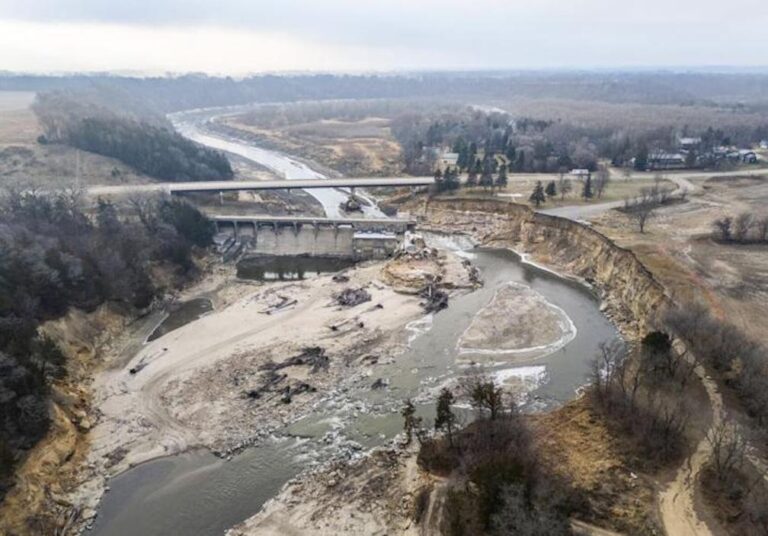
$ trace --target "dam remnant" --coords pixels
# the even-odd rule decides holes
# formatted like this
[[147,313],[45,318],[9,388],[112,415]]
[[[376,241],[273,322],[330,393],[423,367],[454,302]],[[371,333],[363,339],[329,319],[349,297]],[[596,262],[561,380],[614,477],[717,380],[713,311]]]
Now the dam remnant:
[[269,255],[305,255],[332,256],[362,260],[387,258],[396,251],[406,232],[415,229],[416,221],[397,219],[350,218],[342,219],[307,217],[271,216],[215,215],[210,217],[216,226],[217,233],[230,235],[227,242],[238,251],[242,250]]

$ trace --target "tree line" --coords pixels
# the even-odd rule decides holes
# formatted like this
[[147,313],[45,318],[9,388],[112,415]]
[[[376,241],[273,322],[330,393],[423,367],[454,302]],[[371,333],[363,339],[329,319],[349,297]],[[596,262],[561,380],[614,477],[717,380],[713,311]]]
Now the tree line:
[[738,243],[742,244],[751,243],[758,243],[763,244],[768,243],[768,215],[758,216],[752,213],[744,212],[735,217],[727,216],[715,220],[712,225],[714,238],[720,241],[728,243]]
[[220,152],[204,147],[189,140],[168,128],[130,117],[116,114],[104,108],[76,101],[76,97],[60,93],[39,94],[33,107],[45,132],[38,140],[42,143],[64,143],[83,150],[118,159],[140,172],[155,178],[172,181],[230,180],[233,176],[233,171],[227,158]]
[[[484,534],[500,535],[511,534],[532,535],[545,534],[554,536],[571,534],[569,515],[580,507],[581,501],[568,483],[547,469],[534,446],[531,432],[512,398],[481,372],[475,370],[461,380],[457,389],[443,388],[438,397],[434,425],[435,435],[428,432],[421,418],[417,417],[413,403],[408,399],[402,411],[407,444],[415,437],[419,442],[418,464],[432,473],[454,477],[452,481],[467,484],[449,484],[440,522],[441,533],[453,536]],[[454,408],[457,395],[468,397],[476,411],[474,422],[464,427]]]
[[192,249],[210,245],[214,232],[211,222],[190,205],[177,199],[150,198],[133,201],[136,218],[119,218],[116,206],[106,201],[100,201],[92,214],[84,210],[77,194],[72,192],[48,194],[10,191],[2,198],[0,214],[0,459],[0,493],[12,482],[12,470],[15,460],[44,436],[49,426],[49,386],[51,381],[66,374],[66,360],[56,344],[38,332],[39,323],[64,315],[71,306],[90,312],[104,302],[115,302],[139,309],[148,307],[161,290],[151,279],[152,266],[167,266],[183,277],[193,271]]

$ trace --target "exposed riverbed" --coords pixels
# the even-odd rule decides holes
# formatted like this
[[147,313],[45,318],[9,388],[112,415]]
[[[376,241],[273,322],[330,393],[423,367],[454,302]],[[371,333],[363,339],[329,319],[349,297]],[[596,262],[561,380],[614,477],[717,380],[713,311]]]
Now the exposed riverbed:
[[[106,536],[163,535],[171,533],[206,536],[222,534],[224,530],[256,512],[288,480],[311,465],[321,463],[341,453],[352,456],[388,441],[401,430],[400,406],[405,398],[415,398],[424,417],[432,418],[432,403],[437,390],[463,375],[469,362],[485,363],[484,370],[506,385],[526,411],[544,410],[573,398],[587,379],[591,361],[600,343],[618,337],[614,328],[600,312],[597,301],[586,288],[521,262],[518,256],[507,250],[481,248],[463,252],[479,269],[486,284],[478,290],[453,298],[448,309],[410,324],[410,346],[398,355],[384,356],[361,378],[330,393],[306,415],[267,440],[225,461],[202,451],[151,461],[126,472],[110,481],[112,491],[105,496],[93,533]],[[499,291],[512,284],[519,285],[549,308],[555,307],[573,323],[560,334],[564,344],[531,349],[524,357],[459,349],[459,338],[479,315],[485,314]],[[459,242],[435,236],[433,242],[458,247]],[[383,390],[370,388],[379,377],[386,386]],[[502,310],[497,308],[499,324],[509,320]],[[516,322],[526,323],[525,315],[513,315]]]
[[[407,327],[406,345],[396,351],[380,352],[369,360],[356,362],[344,379],[292,422],[226,461],[200,449],[143,463],[113,478],[101,504],[92,533],[100,536],[221,535],[225,530],[252,515],[288,481],[303,470],[336,457],[359,457],[368,449],[389,442],[402,428],[400,409],[405,398],[414,398],[422,415],[431,420],[436,393],[443,385],[454,385],[472,363],[477,363],[513,394],[524,411],[543,411],[573,398],[586,381],[592,359],[601,343],[619,337],[616,331],[600,311],[598,301],[585,287],[524,263],[510,250],[476,248],[463,236],[428,235],[430,245],[457,252],[477,266],[485,283],[482,288],[452,296],[449,309],[412,321]],[[288,179],[323,177],[297,160],[235,140],[209,135],[202,126],[216,114],[210,111],[172,116],[179,131],[198,142],[248,158],[279,172]],[[331,189],[311,191],[331,216],[338,216],[338,206],[347,193]],[[485,340],[481,347],[474,343],[484,338],[470,327],[482,322],[497,321],[498,349]],[[256,269],[255,279],[269,279],[273,274],[299,274],[304,268],[282,264],[275,270]],[[205,329],[193,321],[186,331]],[[163,347],[164,336],[154,342]],[[255,431],[263,423],[253,421]],[[179,338],[172,332],[164,337]]]

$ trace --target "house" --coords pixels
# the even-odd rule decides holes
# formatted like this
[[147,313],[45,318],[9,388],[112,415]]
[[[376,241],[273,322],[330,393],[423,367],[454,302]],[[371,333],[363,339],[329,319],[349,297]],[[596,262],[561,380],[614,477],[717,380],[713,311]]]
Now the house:
[[585,178],[591,176],[591,172],[587,169],[574,169],[570,171],[570,175],[575,177],[579,179]]
[[449,167],[456,167],[459,156],[459,153],[445,152],[440,157],[440,161],[441,169],[445,169]]
[[648,157],[648,169],[654,170],[659,169],[680,169],[686,167],[686,158],[684,154],[680,153],[672,153],[661,150],[650,153]]
[[760,149],[768,149],[768,140],[762,140],[759,145],[760,147]]
[[688,150],[695,149],[700,145],[702,141],[700,137],[682,137],[678,139],[678,144],[681,149]]
[[738,152],[740,161],[746,164],[756,164],[758,161],[758,157],[755,151],[747,149],[743,149]]

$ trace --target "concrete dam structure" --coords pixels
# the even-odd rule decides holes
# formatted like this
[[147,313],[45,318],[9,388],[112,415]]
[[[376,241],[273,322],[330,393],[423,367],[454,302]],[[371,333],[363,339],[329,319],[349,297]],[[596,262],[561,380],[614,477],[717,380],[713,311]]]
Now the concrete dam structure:
[[344,219],[298,217],[242,216],[212,216],[218,232],[229,236],[219,244],[226,257],[234,247],[237,253],[244,250],[253,253],[268,255],[305,255],[348,258],[359,260],[385,258],[393,254],[402,240],[405,232],[415,228],[415,222],[407,220],[350,218]]

